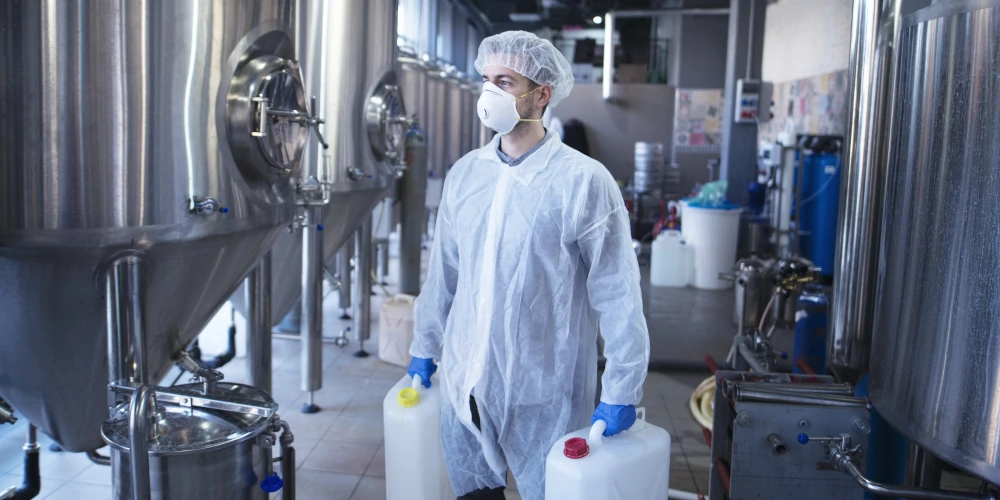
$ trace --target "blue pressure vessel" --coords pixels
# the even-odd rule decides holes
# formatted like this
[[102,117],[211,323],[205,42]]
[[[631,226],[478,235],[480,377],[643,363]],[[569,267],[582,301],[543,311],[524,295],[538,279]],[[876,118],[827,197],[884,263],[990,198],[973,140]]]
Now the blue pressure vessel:
[[805,180],[809,188],[803,195],[804,206],[803,217],[808,219],[808,252],[809,258],[820,270],[822,276],[833,276],[834,267],[840,186],[840,156],[832,153],[809,154],[812,158]]
[[827,330],[829,311],[829,301],[819,285],[809,285],[798,298],[794,336],[794,354],[793,373],[803,373],[797,363],[799,359],[803,359],[810,368],[817,374],[824,374],[826,370],[826,358]]

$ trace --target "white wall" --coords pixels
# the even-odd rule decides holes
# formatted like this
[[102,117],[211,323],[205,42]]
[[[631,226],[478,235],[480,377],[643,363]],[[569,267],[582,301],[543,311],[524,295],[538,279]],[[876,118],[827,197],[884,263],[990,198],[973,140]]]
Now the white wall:
[[762,68],[762,80],[780,83],[842,70],[848,68],[852,13],[852,0],[779,0],[767,7]]

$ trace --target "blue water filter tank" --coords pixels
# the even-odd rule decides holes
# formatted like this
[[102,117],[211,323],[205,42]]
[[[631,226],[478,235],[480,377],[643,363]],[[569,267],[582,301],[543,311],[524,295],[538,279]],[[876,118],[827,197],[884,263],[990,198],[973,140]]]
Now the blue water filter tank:
[[829,301],[821,287],[815,285],[811,285],[803,291],[798,300],[797,304],[794,334],[794,356],[793,373],[804,373],[798,366],[798,360],[802,359],[815,373],[822,374],[826,373],[826,356],[827,334],[829,314]]
[[806,239],[809,247],[805,253],[820,270],[821,275],[832,276],[834,269],[840,188],[840,156],[832,153],[811,154],[811,161],[807,162],[806,176],[803,188],[803,199],[806,205],[803,210],[803,217],[807,219],[805,224],[810,234]]

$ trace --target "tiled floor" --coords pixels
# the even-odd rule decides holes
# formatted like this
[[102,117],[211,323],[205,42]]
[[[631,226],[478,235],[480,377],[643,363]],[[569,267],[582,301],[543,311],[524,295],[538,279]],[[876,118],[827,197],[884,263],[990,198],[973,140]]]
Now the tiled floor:
[[[361,359],[351,356],[358,346],[356,340],[343,349],[331,344],[323,344],[323,388],[315,393],[315,401],[323,410],[310,416],[298,412],[306,396],[300,389],[300,354],[297,340],[274,340],[273,383],[275,400],[282,406],[281,415],[293,428],[297,453],[299,499],[368,500],[385,499],[385,471],[383,442],[382,399],[405,372],[403,368],[382,363],[375,356]],[[688,289],[650,289],[646,284],[644,297],[651,337],[652,360],[685,371],[648,374],[642,406],[646,407],[648,421],[669,431],[672,437],[671,488],[708,494],[709,452],[699,428],[686,407],[692,391],[709,373],[696,371],[706,354],[724,358],[730,345],[733,328],[731,322],[732,300],[729,292],[701,292]],[[47,450],[48,438],[42,437],[42,494],[37,498],[46,500],[111,499],[110,467],[91,464],[82,454],[55,453]],[[0,489],[20,482],[21,450],[25,423],[22,419],[17,425],[0,427]],[[201,348],[207,353],[220,352],[230,316],[226,305],[202,335]],[[325,298],[325,336],[333,337],[349,324],[338,319],[340,311],[335,292]],[[245,358],[239,357],[223,369],[227,381],[246,382]],[[364,345],[371,351],[377,350],[378,320],[374,317],[372,339]],[[961,476],[945,475],[945,485],[964,484]],[[373,300],[373,311],[379,311],[381,292]],[[515,490],[510,490],[508,499],[520,499]],[[237,319],[238,327],[243,331],[242,321]]]

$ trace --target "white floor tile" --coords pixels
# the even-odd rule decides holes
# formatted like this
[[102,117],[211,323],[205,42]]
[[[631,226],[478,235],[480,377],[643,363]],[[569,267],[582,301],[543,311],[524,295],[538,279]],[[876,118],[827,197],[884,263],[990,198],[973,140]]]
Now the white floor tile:
[[346,474],[362,475],[368,467],[378,448],[378,444],[349,443],[326,440],[319,442],[301,466],[304,469],[318,470]]
[[112,492],[109,486],[105,486],[73,481],[67,483],[45,498],[49,500],[111,500],[112,496]]
[[386,486],[385,479],[380,477],[369,477],[367,476],[362,478],[356,489],[351,497],[351,500],[386,500]]

